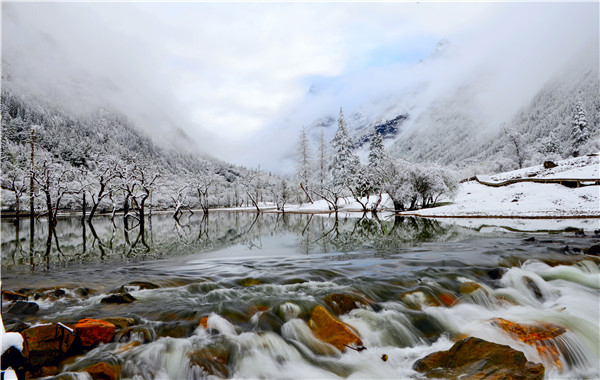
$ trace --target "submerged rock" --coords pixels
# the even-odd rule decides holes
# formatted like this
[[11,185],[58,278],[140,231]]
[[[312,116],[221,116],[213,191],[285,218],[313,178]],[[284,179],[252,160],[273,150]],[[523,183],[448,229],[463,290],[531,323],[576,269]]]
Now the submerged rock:
[[600,256],[600,245],[596,244],[597,245],[592,245],[592,246],[586,249],[584,249],[584,252],[588,255]]
[[28,362],[30,366],[36,367],[49,365],[57,362],[64,357],[71,347],[75,339],[75,335],[73,331],[58,324],[53,323],[33,327],[23,330],[21,334],[24,338],[23,355]]
[[360,307],[360,306],[366,304],[362,300],[355,296],[339,293],[334,293],[326,296],[323,300],[331,309],[339,315],[348,313],[352,310]]
[[28,301],[24,301],[18,300],[12,305],[10,309],[8,309],[7,313],[14,314],[34,314],[38,312],[39,310],[39,306],[37,303]]
[[539,322],[531,324],[521,324],[500,318],[496,318],[492,320],[492,324],[500,328],[516,339],[520,341],[535,347],[540,355],[553,362],[560,369],[562,365],[559,352],[556,345],[551,342],[555,338],[565,333],[566,329],[560,326],[546,322]]
[[101,362],[90,366],[83,369],[83,372],[87,372],[94,380],[115,380],[119,378],[120,370],[118,366],[113,365],[103,362]]
[[108,343],[112,341],[115,335],[115,331],[116,329],[114,324],[102,320],[92,319],[81,319],[75,326],[75,334],[82,347],[87,348],[93,347],[101,343]]
[[229,358],[229,353],[226,349],[210,347],[212,348],[203,348],[192,352],[188,354],[190,365],[190,367],[197,366],[201,368],[203,372],[207,373],[209,375],[221,378],[228,378],[229,376],[228,364]]
[[119,304],[130,303],[134,302],[137,299],[128,293],[123,293],[119,294],[112,294],[100,300],[101,303],[115,303]]
[[464,378],[475,379],[521,379],[542,380],[544,376],[544,365],[527,361],[523,353],[505,345],[488,342],[478,338],[471,337],[455,343],[451,350],[435,352],[415,362],[413,369],[424,374],[429,377],[452,379]]
[[132,326],[135,324],[135,319],[133,318],[119,317],[109,317],[107,318],[103,318],[104,322],[112,323],[116,328],[121,329]]
[[313,311],[310,319],[307,323],[317,338],[336,347],[338,350],[343,351],[346,347],[351,345],[362,346],[362,342],[355,332],[350,329],[349,326],[334,317],[323,307],[318,304]]

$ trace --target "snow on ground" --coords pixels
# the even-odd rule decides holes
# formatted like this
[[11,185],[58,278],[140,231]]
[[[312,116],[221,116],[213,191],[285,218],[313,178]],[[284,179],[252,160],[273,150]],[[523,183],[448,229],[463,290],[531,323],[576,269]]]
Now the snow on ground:
[[[468,181],[460,185],[459,190],[452,204],[434,208],[419,210],[411,213],[423,216],[496,217],[600,217],[600,186],[588,186],[577,188],[569,188],[559,184],[547,184],[523,182],[501,187],[491,187],[480,184],[475,181]],[[537,173],[534,178],[600,178],[598,171],[600,167],[599,156],[585,156],[557,162],[558,167],[551,169],[544,169],[540,166],[489,176],[491,180],[500,181],[513,178],[528,177],[527,173]]]
[[584,156],[555,162],[558,166],[550,169],[546,169],[541,165],[534,166],[507,172],[486,176],[478,176],[479,179],[485,181],[504,181],[509,179],[528,178],[562,178],[566,179],[575,178],[583,179],[596,178],[600,178],[600,152],[593,156]]

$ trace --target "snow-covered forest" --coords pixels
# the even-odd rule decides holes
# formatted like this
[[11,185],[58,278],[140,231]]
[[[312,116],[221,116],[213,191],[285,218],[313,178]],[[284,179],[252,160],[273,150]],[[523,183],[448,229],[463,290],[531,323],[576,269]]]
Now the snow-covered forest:
[[89,219],[99,212],[112,213],[122,212],[143,220],[142,216],[153,210],[172,210],[176,217],[185,210],[200,209],[207,212],[210,207],[251,206],[280,199],[282,190],[291,198],[294,193],[288,187],[285,179],[262,171],[228,164],[213,158],[204,158],[192,153],[160,146],[134,126],[126,117],[107,109],[101,109],[91,115],[77,116],[29,97],[21,96],[3,89],[2,99],[2,210],[29,214],[32,183],[35,214],[48,214],[54,220],[59,211],[80,211],[85,207]]

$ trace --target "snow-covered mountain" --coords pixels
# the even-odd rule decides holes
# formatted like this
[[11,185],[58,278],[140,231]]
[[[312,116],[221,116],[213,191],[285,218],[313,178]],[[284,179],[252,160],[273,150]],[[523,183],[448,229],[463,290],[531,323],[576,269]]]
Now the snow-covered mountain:
[[[587,146],[582,150],[591,152],[596,150],[600,123],[600,83],[598,67],[598,45],[593,43],[586,45],[566,64],[548,63],[549,68],[541,67],[535,80],[530,78],[536,67],[523,68],[522,72],[511,65],[510,69],[487,69],[485,64],[471,65],[463,62],[457,66],[458,48],[444,40],[428,58],[411,67],[392,67],[374,78],[393,81],[399,76],[407,76],[396,86],[378,86],[374,84],[354,83],[365,91],[356,90],[351,83],[340,83],[309,93],[303,106],[309,115],[318,99],[327,101],[337,93],[344,102],[347,92],[361,93],[360,99],[344,109],[349,131],[360,151],[374,131],[382,133],[390,154],[416,162],[430,161],[453,166],[473,172],[499,171],[517,168],[514,152],[514,147],[505,131],[513,131],[518,134],[526,164],[534,164],[546,158],[566,157],[572,154],[571,125],[575,104],[580,101],[586,113],[590,138]],[[313,115],[312,122],[307,123],[309,132],[316,144],[322,126],[327,137],[332,137],[337,125],[337,109],[333,108],[319,115]],[[521,78],[509,78],[516,74]]]

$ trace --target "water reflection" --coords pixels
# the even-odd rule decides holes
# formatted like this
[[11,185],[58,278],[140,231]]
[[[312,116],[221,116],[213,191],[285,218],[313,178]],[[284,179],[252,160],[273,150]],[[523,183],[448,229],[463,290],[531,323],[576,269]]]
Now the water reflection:
[[[15,266],[29,266],[31,271],[49,271],[54,266],[73,262],[84,263],[160,258],[184,255],[220,249],[234,245],[244,245],[251,249],[261,249],[263,236],[291,233],[297,235],[298,245],[303,253],[327,252],[339,252],[346,253],[360,249],[371,248],[382,253],[392,252],[405,246],[427,241],[448,240],[465,234],[467,229],[424,219],[406,218],[391,215],[351,214],[342,215],[338,218],[326,215],[298,214],[266,214],[223,212],[214,212],[209,215],[186,214],[175,220],[169,215],[156,215],[146,218],[145,224],[135,220],[97,216],[89,223],[78,217],[61,217],[54,228],[44,220],[37,220],[31,230],[29,220],[23,220],[17,225],[6,219],[1,222],[2,244],[2,266],[6,271]],[[28,236],[23,231],[32,230]]]

